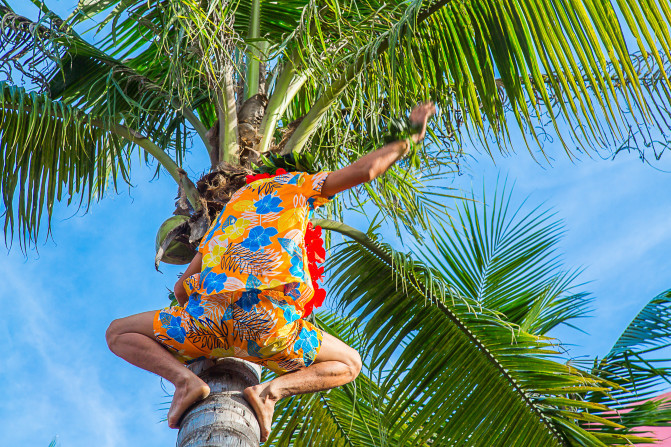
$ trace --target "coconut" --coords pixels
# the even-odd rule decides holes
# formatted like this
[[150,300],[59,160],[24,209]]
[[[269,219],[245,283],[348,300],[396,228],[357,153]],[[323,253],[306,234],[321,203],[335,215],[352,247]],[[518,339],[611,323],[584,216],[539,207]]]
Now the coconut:
[[[182,265],[190,263],[196,253],[195,249],[188,241],[188,236],[185,238],[180,236],[188,235],[189,229],[188,222],[190,216],[179,215],[175,215],[163,222],[158,231],[155,242],[155,249],[158,257],[159,250],[169,236],[173,237],[172,238],[161,257],[157,259],[165,263],[176,265]],[[176,233],[173,230],[180,226],[184,226],[183,230]]]

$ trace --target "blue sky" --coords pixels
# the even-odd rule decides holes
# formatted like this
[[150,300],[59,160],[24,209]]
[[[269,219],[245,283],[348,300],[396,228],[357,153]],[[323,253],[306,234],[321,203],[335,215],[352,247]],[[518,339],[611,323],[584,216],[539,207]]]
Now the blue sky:
[[[16,243],[0,261],[5,285],[0,290],[0,303],[4,310],[0,326],[0,336],[9,346],[0,365],[0,379],[6,395],[0,402],[0,417],[5,445],[46,446],[55,435],[62,447],[163,446],[174,444],[176,433],[161,422],[168,400],[158,377],[126,364],[108,351],[103,332],[112,319],[168,305],[167,288],[171,288],[181,267],[163,265],[159,274],[153,268],[155,231],[172,213],[176,187],[168,175],[152,181],[152,169],[144,168],[138,158],[132,179],[137,188],[124,188],[93,205],[88,213],[61,206],[55,207],[52,238],[23,255]],[[528,197],[528,208],[542,203],[552,208],[565,223],[566,233],[559,246],[566,267],[585,267],[580,280],[588,283],[580,288],[595,296],[593,316],[579,323],[588,335],[571,330],[558,330],[555,335],[571,347],[571,355],[603,355],[634,316],[652,297],[671,287],[671,258],[668,254],[671,247],[671,182],[669,153],[653,168],[640,162],[635,154],[620,154],[615,160],[589,159],[571,163],[557,145],[545,147],[555,159],[552,166],[536,164],[524,148],[515,156],[490,158],[477,152],[464,169],[464,174],[446,184],[463,190],[493,188],[502,177],[515,184],[513,198],[518,204]],[[63,15],[74,2],[69,0],[48,2]],[[196,147],[191,166],[204,166],[204,151]],[[367,223],[355,219],[349,224],[365,230]]]

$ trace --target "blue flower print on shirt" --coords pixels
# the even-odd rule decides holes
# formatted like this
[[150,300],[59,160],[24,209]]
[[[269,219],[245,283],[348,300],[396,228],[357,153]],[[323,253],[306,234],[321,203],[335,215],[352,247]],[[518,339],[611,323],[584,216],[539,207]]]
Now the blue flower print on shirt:
[[233,305],[229,305],[226,309],[221,319],[222,325],[224,324],[224,321],[231,320],[233,319]]
[[278,196],[277,198],[274,194],[268,194],[264,196],[258,201],[254,204],[256,208],[256,213],[261,215],[270,213],[271,212],[279,212],[284,208],[279,206],[282,201]]
[[192,316],[197,319],[204,314],[204,310],[201,306],[201,297],[196,294],[192,294],[186,307],[185,311]]
[[259,225],[250,230],[249,234],[245,240],[239,244],[248,249],[252,252],[256,252],[261,248],[266,246],[271,245],[270,237],[275,236],[279,231],[275,228],[265,228]]
[[261,281],[257,278],[254,275],[250,274],[247,279],[246,283],[245,288],[249,290],[251,289],[255,289],[262,285]]
[[295,307],[288,304],[284,304],[279,306],[283,309],[283,316],[287,323],[288,324],[289,324],[299,319],[301,315],[298,313]]
[[304,267],[303,260],[302,256],[298,255],[291,256],[291,266],[289,270],[291,275],[300,279],[304,279]]
[[247,351],[250,356],[258,358],[261,358],[261,355],[259,351],[260,350],[260,346],[253,340],[248,340],[247,343]]
[[227,276],[225,273],[221,273],[217,274],[212,272],[210,268],[205,268],[201,274],[202,287],[204,288],[207,294],[219,293],[224,290],[224,285],[227,280]]
[[260,300],[258,296],[261,291],[257,289],[253,289],[242,293],[240,297],[236,302],[238,306],[242,308],[246,312],[250,312],[254,306],[260,302]]
[[294,345],[294,352],[298,352],[301,348],[303,350],[303,354],[305,365],[308,366],[312,363],[316,355],[316,351],[319,345],[319,340],[316,331],[310,330],[303,328],[299,334],[299,338]]
[[167,335],[179,343],[183,343],[185,340],[186,331],[181,327],[181,318],[173,316],[165,312],[161,312],[160,317],[163,327],[168,329],[167,331]]

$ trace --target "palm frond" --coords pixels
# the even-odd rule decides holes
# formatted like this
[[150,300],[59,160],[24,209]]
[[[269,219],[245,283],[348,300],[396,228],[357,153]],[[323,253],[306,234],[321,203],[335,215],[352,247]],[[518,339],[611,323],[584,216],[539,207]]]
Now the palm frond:
[[485,307],[503,313],[507,321],[535,335],[544,335],[559,324],[570,324],[570,320],[586,315],[591,298],[585,293],[571,291],[578,272],[562,271],[556,247],[563,232],[563,224],[548,210],[534,209],[523,215],[521,204],[518,208],[511,208],[512,190],[507,191],[505,185],[496,191],[491,202],[487,201],[487,196],[483,193],[483,201],[489,205],[485,208],[474,196],[457,204],[451,225],[454,230],[446,237],[447,231],[444,227],[433,239],[434,245],[420,250],[421,258],[438,271],[445,281],[465,296]]
[[[162,85],[163,72],[155,63],[147,65],[145,60],[128,59],[125,64],[85,41],[52,12],[47,9],[47,16],[38,23],[31,22],[27,19],[6,10],[3,17],[1,40],[6,44],[7,52],[1,60],[6,71],[24,66],[28,69],[18,70],[34,82],[37,91],[48,92],[51,98],[89,112],[96,116],[108,116],[117,122],[121,122],[150,138],[165,151],[174,149],[176,158],[180,164],[186,149],[186,123],[184,105],[179,102],[177,94],[165,89]],[[199,124],[197,120],[190,119],[196,128]]]
[[613,357],[619,355],[627,351],[646,351],[663,349],[671,345],[671,291],[665,291],[650,301],[633,320],[618,339],[606,357]]
[[671,383],[671,367],[668,356],[661,355],[671,347],[671,291],[666,291],[652,299],[631,322],[616,342],[610,352],[600,360],[596,359],[592,365],[593,373],[617,383],[623,388],[608,395],[591,396],[590,400],[619,408],[657,395],[662,387],[669,387]]
[[364,234],[340,224],[321,221],[322,228],[338,231],[353,238],[357,243],[341,246],[328,262],[328,270],[335,273],[329,282],[330,290],[358,318],[370,345],[371,369],[385,372],[382,376],[381,390],[389,395],[389,403],[383,414],[387,420],[403,419],[407,424],[390,429],[391,436],[399,435],[400,445],[416,445],[425,442],[437,445],[479,445],[486,441],[493,445],[563,445],[570,443],[585,445],[602,445],[598,434],[589,433],[578,424],[579,419],[609,422],[588,412],[592,404],[569,398],[560,404],[550,400],[576,391],[609,390],[614,384],[561,363],[561,354],[550,339],[525,332],[506,322],[495,312],[480,306],[478,302],[461,295],[425,264],[393,251],[388,245],[373,241]]
[[449,199],[461,199],[460,193],[452,188],[439,185],[450,175],[436,167],[433,173],[427,165],[427,171],[417,172],[411,171],[407,162],[403,161],[390,169],[375,182],[366,184],[346,193],[334,209],[334,215],[342,217],[341,209],[363,209],[369,203],[374,205],[382,217],[384,222],[393,226],[396,231],[397,236],[401,237],[402,230],[413,236],[415,240],[421,243],[426,233],[431,230],[435,222],[448,219],[448,210],[445,206],[445,202]]
[[[213,103],[222,87],[224,74],[232,66],[236,69],[235,81],[241,85],[245,83],[243,54],[251,48],[257,49],[261,41],[277,44],[284,35],[294,30],[305,4],[304,0],[293,0],[279,4],[273,1],[262,0],[260,4],[259,37],[251,40],[243,38],[247,35],[252,3],[236,1],[222,0],[206,3],[189,0],[170,1],[102,0],[90,2],[80,2],[79,8],[69,17],[69,23],[81,23],[95,16],[105,14],[96,31],[101,32],[106,25],[104,39],[99,43],[103,50],[123,60],[133,59],[137,65],[158,72],[162,87],[171,92],[175,91],[183,104],[198,104],[198,97],[204,95]],[[268,62],[264,54],[261,62]],[[214,123],[206,123],[208,128]]]
[[136,131],[114,121],[108,116],[96,116],[59,101],[53,101],[45,94],[29,93],[25,89],[0,82],[0,157],[3,161],[0,171],[0,181],[5,221],[5,238],[11,238],[16,227],[23,248],[27,242],[37,240],[43,212],[47,211],[46,222],[50,222],[51,213],[56,202],[66,200],[69,205],[78,196],[81,205],[88,205],[95,199],[103,196],[110,178],[115,186],[119,177],[129,182],[128,166],[129,144],[138,145],[153,156],[187,192],[187,197],[194,208],[199,209],[198,193],[193,184],[171,158],[150,140]]
[[605,405],[614,410],[597,409],[594,414],[610,421],[610,425],[583,421],[584,429],[597,433],[614,444],[626,444],[625,438],[638,437],[648,440],[651,435],[649,431],[650,427],[671,426],[671,400],[654,399],[663,388],[671,384],[671,370],[667,356],[661,355],[671,344],[671,317],[669,305],[671,301],[671,292],[667,291],[652,299],[632,321],[607,355],[603,359],[571,361],[572,364],[591,371],[591,373],[619,385],[607,393],[584,393],[584,400],[600,405]]
[[[167,2],[155,1],[148,2],[140,0],[81,0],[78,6],[68,19],[68,23],[76,24],[85,23],[92,18],[96,17],[99,22],[97,29],[101,30],[106,24],[113,23],[114,36],[110,36],[110,40],[119,38],[126,33],[130,32],[131,22],[126,20],[130,17],[137,19],[143,3],[147,5],[147,15],[142,17],[151,21],[157,20],[161,12],[165,12]],[[289,0],[281,3],[271,0],[261,0],[261,10],[260,25],[261,35],[267,40],[274,44],[280,43],[285,35],[294,31],[301,20],[302,10],[308,2],[307,0]],[[237,34],[242,36],[246,35],[251,15],[251,6],[250,2],[228,1],[229,2],[211,3],[219,6],[230,7],[233,17],[234,29]],[[100,17],[103,13],[105,17]],[[186,1],[182,3],[187,5]]]
[[97,197],[101,197],[108,186],[107,178],[111,177],[116,186],[118,173],[128,181],[127,156],[118,137],[108,131],[114,124],[104,118],[96,119],[79,110],[51,100],[45,95],[31,94],[20,88],[0,83],[0,157],[3,161],[0,176],[5,222],[5,238],[11,237],[16,225],[22,246],[28,240],[37,241],[42,215],[45,209],[49,220],[56,201],[66,200],[69,204],[79,195],[81,203],[88,204]]
[[8,5],[4,6],[0,5],[0,40],[2,44],[0,56],[0,72],[4,77],[3,81],[11,81],[16,73],[39,87],[46,88],[49,82],[47,73],[42,70],[45,64],[58,63],[66,51],[68,38],[72,35],[71,31],[59,20],[55,17],[50,16],[37,23],[15,13]]
[[[327,127],[347,128],[347,122],[360,120],[372,110],[377,121],[403,113],[419,100],[435,99],[444,110],[438,128],[457,139],[459,124],[470,126],[482,140],[491,132],[499,145],[504,146],[509,138],[511,126],[506,115],[509,111],[516,126],[526,130],[539,142],[538,127],[550,122],[567,150],[582,150],[608,142],[612,132],[619,141],[627,138],[630,127],[637,128],[639,119],[651,127],[666,117],[657,107],[668,100],[669,84],[668,76],[669,42],[668,27],[658,12],[638,2],[603,2],[554,0],[540,3],[531,1],[501,4],[495,1],[475,2],[453,2],[445,0],[428,4],[418,1],[380,7],[379,11],[345,2],[332,2],[325,6],[310,5],[305,15],[307,20],[292,38],[306,48],[301,57],[316,79],[331,79],[285,148],[289,151],[302,148],[324,120],[333,121]],[[623,37],[624,30],[646,37],[638,42],[641,58],[631,56]],[[620,11],[643,19],[620,24],[614,19],[618,5]],[[644,78],[653,79],[664,101],[660,103],[657,94],[650,95]],[[343,17],[360,20],[365,26],[343,26]],[[368,128],[364,138],[374,138],[376,130]],[[670,6],[663,0],[661,7],[665,12]],[[565,131],[558,125],[562,119],[566,122]],[[342,116],[340,109],[348,110],[347,116]]]

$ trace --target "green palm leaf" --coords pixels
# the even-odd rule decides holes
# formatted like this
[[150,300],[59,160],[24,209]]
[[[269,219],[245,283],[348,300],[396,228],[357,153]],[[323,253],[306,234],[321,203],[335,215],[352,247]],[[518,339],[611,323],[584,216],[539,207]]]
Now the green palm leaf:
[[592,396],[592,400],[602,402],[612,406],[624,406],[657,395],[661,387],[671,385],[671,369],[668,365],[669,359],[662,355],[671,345],[671,291],[666,291],[651,300],[632,321],[616,342],[608,354],[593,364],[593,372],[620,384],[624,389],[615,391],[608,396]]
[[548,211],[535,210],[525,215],[521,213],[521,208],[511,209],[511,194],[504,189],[495,194],[490,206],[484,209],[474,197],[455,208],[450,237],[444,237],[445,229],[434,239],[435,247],[420,250],[421,256],[427,263],[436,268],[446,282],[450,284],[461,294],[488,308],[503,313],[506,320],[533,334],[544,335],[559,324],[573,325],[569,321],[585,315],[591,300],[585,293],[572,293],[571,288],[579,272],[563,272],[555,249],[563,231],[563,225]]
[[44,210],[50,218],[55,203],[64,199],[70,204],[75,198],[80,197],[80,204],[90,204],[93,199],[102,197],[107,187],[110,176],[115,186],[119,175],[128,182],[128,150],[125,144],[132,143],[141,147],[159,161],[179,184],[188,189],[189,199],[194,205],[198,205],[195,188],[170,157],[150,140],[135,131],[115,122],[108,116],[96,116],[61,102],[52,100],[45,94],[28,93],[24,89],[2,82],[0,86],[0,157],[3,161],[0,176],[5,222],[5,237],[11,237],[16,226],[22,245],[26,239],[36,241]]
[[[180,164],[186,150],[185,143],[187,132],[185,125],[185,116],[191,118],[178,100],[177,93],[165,88],[164,58],[148,62],[143,57],[132,58],[123,63],[84,40],[52,12],[45,8],[48,17],[37,24],[14,14],[7,8],[0,8],[0,15],[4,18],[2,40],[7,46],[13,56],[4,58],[2,64],[17,67],[28,65],[40,67],[33,80],[53,99],[89,112],[95,116],[107,116],[147,136],[165,151],[171,149],[175,150],[177,160]],[[202,93],[196,95],[202,97]]]
[[[561,445],[581,439],[589,445],[600,445],[596,435],[588,433],[575,422],[580,418],[593,418],[580,400],[570,400],[571,406],[582,410],[568,413],[546,399],[580,390],[609,390],[612,384],[560,363],[560,355],[551,340],[516,329],[498,317],[497,313],[483,309],[480,313],[478,303],[453,291],[429,268],[420,262],[392,251],[387,245],[372,243],[364,234],[337,224],[321,221],[323,227],[353,236],[358,243],[341,247],[329,262],[329,268],[339,273],[330,282],[331,290],[360,319],[364,334],[370,341],[370,368],[384,372],[381,390],[389,395],[389,404],[382,413],[389,421],[406,420],[406,424],[392,427],[389,434],[399,437],[400,445],[413,445],[429,442],[439,445],[456,445],[494,441],[496,445]],[[487,421],[486,429],[482,427],[482,421]]]
[[[149,2],[138,0],[80,0],[77,8],[69,18],[68,22],[74,24],[83,23],[101,14],[105,14],[104,18],[98,18],[99,22],[98,29],[102,29],[105,25],[111,22],[115,24],[112,31],[116,34],[110,37],[108,42],[112,42],[120,37],[132,32],[133,24],[137,25],[138,19],[143,18],[142,22],[160,25],[160,12],[165,12],[168,2]],[[260,23],[261,35],[272,42],[276,43],[280,42],[283,36],[295,30],[301,19],[303,7],[309,2],[305,0],[289,0],[281,3],[271,0],[261,0],[261,10]],[[234,16],[234,29],[238,34],[243,36],[247,34],[251,12],[251,2],[233,2],[231,11]],[[224,2],[218,2],[220,7],[225,6]],[[211,4],[217,5],[216,1]]]
[[[506,111],[512,112],[516,127],[521,127],[537,138],[534,128],[547,118],[560,136],[573,137],[577,146],[602,145],[612,130],[619,136],[630,124],[622,113],[628,109],[647,119],[650,125],[663,118],[663,113],[653,114],[655,98],[644,95],[640,75],[652,77],[655,67],[663,70],[655,83],[668,93],[669,84],[665,66],[669,56],[669,37],[667,26],[659,23],[659,13],[637,2],[619,2],[623,11],[647,18],[620,24],[610,18],[616,17],[614,4],[601,2],[553,0],[513,2],[416,2],[392,4],[377,11],[349,3],[309,4],[308,20],[292,39],[312,44],[301,53],[315,79],[332,78],[287,145],[285,151],[300,149],[318,129],[321,120],[330,121],[325,127],[346,128],[346,122],[361,121],[373,114],[374,121],[401,114],[418,100],[435,99],[445,109],[439,126],[455,139],[460,122],[471,126],[482,139],[492,130],[498,144],[505,144],[510,135]],[[637,69],[622,36],[624,27],[648,36],[638,44],[649,71]],[[343,26],[343,10],[358,19],[364,26]],[[558,127],[558,116],[569,123],[567,134]],[[656,22],[651,33],[645,26],[645,20]],[[338,112],[342,107],[350,113],[344,117]],[[375,131],[367,128],[368,139]],[[568,150],[570,142],[561,140]],[[320,39],[309,38],[317,32]],[[664,0],[662,10],[669,9]]]
[[542,335],[549,329],[586,313],[586,295],[569,292],[575,275],[562,272],[552,251],[562,228],[546,213],[535,210],[528,215],[509,211],[509,199],[504,193],[483,213],[474,201],[460,204],[456,235],[444,231],[435,233],[436,248],[427,247],[423,257],[436,265],[437,270],[409,256],[394,252],[388,245],[374,242],[365,234],[331,221],[318,221],[324,228],[343,233],[357,242],[340,246],[329,262],[329,270],[336,273],[330,280],[330,289],[359,320],[365,337],[370,341],[364,356],[374,375],[381,378],[380,391],[389,398],[382,411],[382,419],[390,422],[389,439],[397,439],[400,445],[417,445],[424,442],[441,445],[574,445],[596,445],[651,441],[632,428],[633,418],[613,420],[608,406],[585,399],[584,395],[622,392],[619,382],[564,364],[562,353],[552,340]]
[[11,236],[16,225],[21,242],[26,237],[36,240],[43,210],[50,216],[55,202],[66,199],[70,204],[79,194],[81,203],[90,203],[94,197],[101,197],[107,187],[107,180],[110,174],[115,185],[118,172],[127,180],[127,155],[122,149],[119,137],[106,131],[114,125],[103,118],[96,119],[79,110],[51,100],[45,95],[31,94],[20,88],[0,83],[0,157],[3,161],[0,177],[5,218],[5,237]]
[[649,436],[646,429],[638,427],[671,426],[671,401],[652,399],[671,383],[671,370],[668,366],[669,361],[668,356],[661,355],[671,344],[670,308],[671,300],[671,292],[667,291],[654,298],[646,305],[625,330],[608,354],[603,359],[591,361],[574,361],[573,363],[587,369],[596,375],[619,385],[609,393],[586,393],[585,400],[618,409],[615,411],[598,411],[594,413],[622,427],[588,424],[584,424],[585,428],[591,431],[598,430],[602,435],[622,438],[624,436]]
[[[535,294],[543,296],[543,302],[552,309],[555,301],[568,308],[551,318],[531,321],[547,324],[546,329],[583,314],[584,308],[574,313],[564,302],[565,287],[557,287],[559,293],[545,294],[543,285],[571,283],[556,265],[540,253],[551,254],[561,227],[546,213],[535,210],[528,215],[508,214],[509,199],[503,193],[490,212],[482,214],[475,202],[463,202],[459,208],[463,232],[437,234],[438,246],[433,252],[464,259],[494,259],[499,268],[469,269],[451,261],[450,276],[461,278],[461,285],[453,290],[428,267],[375,242],[366,235],[341,224],[322,220],[315,221],[325,228],[343,233],[357,242],[340,249],[328,267],[338,273],[331,283],[331,291],[341,296],[348,309],[359,316],[360,327],[347,320],[321,319],[319,325],[364,353],[364,364],[381,383],[376,387],[365,374],[357,381],[361,396],[342,398],[342,393],[311,399],[304,397],[282,403],[274,445],[384,445],[464,445],[597,445],[653,442],[638,426],[668,424],[669,404],[650,402],[632,408],[618,416],[602,403],[583,399],[585,394],[599,395],[623,392],[617,380],[606,380],[562,363],[562,355],[548,339],[508,326],[497,313],[477,306],[509,303],[492,288],[463,286],[489,280],[508,290],[513,282],[528,283],[527,290],[523,287],[503,293],[512,302]],[[372,406],[380,412],[374,424],[355,412]],[[638,318],[659,325],[659,307],[653,320],[649,309]],[[337,416],[349,410],[351,427],[347,431]],[[544,313],[530,310],[528,314],[513,318],[523,322]],[[459,253],[444,251],[449,245],[462,247]],[[515,268],[526,273],[507,278]],[[478,301],[472,298],[472,290],[481,290]],[[471,339],[465,345],[459,335]],[[317,430],[317,421],[327,421]],[[551,432],[560,434],[553,440]]]
[[63,68],[53,74],[49,87],[49,92],[52,99],[58,99],[99,116],[106,115],[114,118],[117,122],[121,122],[150,138],[165,151],[174,150],[176,160],[180,165],[187,150],[186,141],[187,133],[186,122],[177,98],[147,77],[140,74],[131,68],[120,63],[105,61],[98,57],[74,55],[63,60]]
[[[418,194],[419,187],[453,170],[461,155],[461,130],[484,137],[492,130],[498,141],[506,141],[511,116],[516,125],[532,133],[546,112],[555,124],[561,113],[576,140],[609,144],[610,130],[629,129],[627,145],[639,144],[634,132],[645,132],[645,123],[653,123],[664,132],[668,124],[657,104],[670,98],[667,72],[669,39],[664,19],[669,9],[666,0],[656,9],[637,2],[617,2],[624,15],[621,25],[612,20],[614,5],[581,0],[526,1],[502,4],[495,2],[352,2],[260,1],[259,38],[248,40],[250,2],[214,2],[203,4],[191,1],[82,0],[76,13],[64,23],[44,7],[46,18],[29,32],[6,19],[8,8],[3,7],[3,32],[16,39],[7,59],[49,65],[48,76],[32,74],[58,100],[98,116],[108,116],[152,140],[163,151],[174,150],[176,162],[181,165],[190,124],[207,146],[214,165],[221,159],[236,160],[237,121],[231,92],[245,84],[245,54],[260,46],[260,39],[272,46],[261,62],[277,64],[265,82],[270,94],[269,119],[264,119],[261,153],[286,136],[282,151],[309,147],[328,169],[335,169],[372,150],[387,131],[386,121],[402,114],[416,101],[429,98],[440,101],[442,110],[430,134],[441,145],[420,151],[422,173],[417,173],[409,162],[366,191],[369,197],[398,228],[407,227],[415,236],[428,227],[429,218],[448,193],[436,190],[433,196]],[[102,17],[100,25],[106,34],[97,45],[90,45],[66,25],[79,25],[92,16]],[[633,61],[622,39],[622,29],[630,29],[637,36],[639,49],[652,48]],[[205,133],[219,121],[219,144],[210,143]],[[635,126],[629,126],[625,118],[627,106],[634,112]],[[31,43],[19,44],[24,35],[32,37]],[[365,201],[353,196],[351,204]]]

